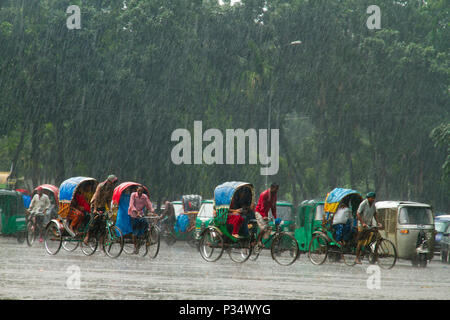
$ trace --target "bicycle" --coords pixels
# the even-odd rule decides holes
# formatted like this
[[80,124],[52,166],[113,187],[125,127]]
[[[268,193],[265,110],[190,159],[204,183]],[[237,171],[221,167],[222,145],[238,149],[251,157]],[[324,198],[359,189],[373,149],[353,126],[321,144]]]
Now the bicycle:
[[[270,245],[272,259],[276,261],[278,264],[286,266],[293,264],[299,256],[299,249],[297,241],[294,236],[281,230],[282,223],[277,223],[272,217],[271,221],[274,221],[275,229],[270,230],[269,236],[265,240],[262,233],[269,232],[268,230],[259,233],[253,246],[252,254],[250,257],[251,260],[256,261],[263,249]],[[252,238],[255,239],[254,232],[255,228],[251,228],[253,234]],[[256,219],[251,221],[255,223]]]
[[170,227],[167,221],[168,221],[168,217],[163,217],[165,218],[160,219],[157,224],[156,226],[158,227],[160,233],[160,237],[165,241],[167,245],[172,246],[177,240],[177,239],[173,230],[173,226],[171,229]]
[[44,213],[42,212],[30,212],[26,220],[27,220],[26,237],[27,244],[31,247],[35,241],[38,235],[39,235],[40,239],[42,239],[44,228],[43,222],[44,220]]
[[131,238],[127,236],[124,240],[124,252],[130,255],[135,253],[139,256],[143,257],[149,254],[150,258],[153,259],[158,255],[160,246],[160,230],[156,223],[159,218],[158,216],[144,216],[144,218],[149,221],[147,229],[142,233],[136,236],[136,249]]

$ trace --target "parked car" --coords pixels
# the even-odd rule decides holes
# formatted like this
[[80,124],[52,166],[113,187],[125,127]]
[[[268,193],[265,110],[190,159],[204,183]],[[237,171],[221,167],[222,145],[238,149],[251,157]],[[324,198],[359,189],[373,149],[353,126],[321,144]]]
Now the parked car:
[[434,248],[435,254],[440,254],[441,252],[441,247],[440,243],[442,239],[444,231],[445,231],[450,224],[450,215],[441,215],[435,217],[435,232],[436,230]]

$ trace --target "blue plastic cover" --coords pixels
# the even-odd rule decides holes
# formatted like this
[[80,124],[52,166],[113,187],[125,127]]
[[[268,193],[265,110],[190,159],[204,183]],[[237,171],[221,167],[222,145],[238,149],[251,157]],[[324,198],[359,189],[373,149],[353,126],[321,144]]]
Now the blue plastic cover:
[[336,188],[330,192],[326,200],[327,203],[332,203],[339,202],[346,196],[350,194],[356,194],[360,195],[360,193],[359,192],[355,190],[339,188]]
[[175,231],[180,232],[186,232],[190,224],[190,221],[188,215],[184,214],[180,214],[177,219],[175,227]]
[[27,208],[28,209],[30,205],[31,201],[31,196],[23,194],[22,193],[22,197],[25,208]]
[[129,204],[131,195],[130,194],[122,193],[121,198],[120,196],[118,211],[116,221],[116,226],[121,230],[123,235],[128,235],[126,234],[132,233],[132,229],[130,217],[128,213]]

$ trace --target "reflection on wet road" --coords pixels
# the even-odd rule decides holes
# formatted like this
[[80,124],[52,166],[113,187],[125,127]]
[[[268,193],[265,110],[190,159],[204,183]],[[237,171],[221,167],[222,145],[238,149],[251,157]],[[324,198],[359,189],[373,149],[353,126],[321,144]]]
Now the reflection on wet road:
[[212,263],[204,262],[197,250],[182,242],[178,242],[170,248],[162,242],[160,252],[156,259],[144,258],[123,254],[118,259],[111,259],[99,251],[92,256],[84,256],[80,249],[70,253],[62,250],[55,256],[47,255],[42,243],[36,243],[31,249],[25,244],[19,245],[14,238],[0,237],[0,299],[195,299],[263,299],[268,300],[277,299],[448,299],[450,295],[450,264],[443,264],[436,258],[425,269],[413,268],[409,262],[402,260],[391,270],[380,270],[379,289],[368,289],[368,285],[373,288],[375,274],[369,268],[369,264],[351,267],[338,263],[326,263],[321,266],[313,266],[303,253],[291,267],[280,266],[270,258],[270,252],[264,252],[257,261],[248,261],[243,264],[233,263],[225,253],[218,262]]

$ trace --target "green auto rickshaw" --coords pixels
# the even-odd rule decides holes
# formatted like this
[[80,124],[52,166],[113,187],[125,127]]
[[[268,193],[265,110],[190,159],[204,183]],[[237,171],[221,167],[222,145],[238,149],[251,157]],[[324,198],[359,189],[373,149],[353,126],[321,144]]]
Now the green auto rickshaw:
[[26,211],[22,197],[22,193],[12,190],[0,189],[0,233],[4,235],[11,235],[16,236],[19,243],[23,243],[25,239],[26,233]]
[[297,213],[295,216],[295,228],[294,235],[299,245],[299,249],[304,252],[308,252],[309,244],[314,232],[320,229],[325,214],[324,209],[324,200],[304,200],[298,207]]

